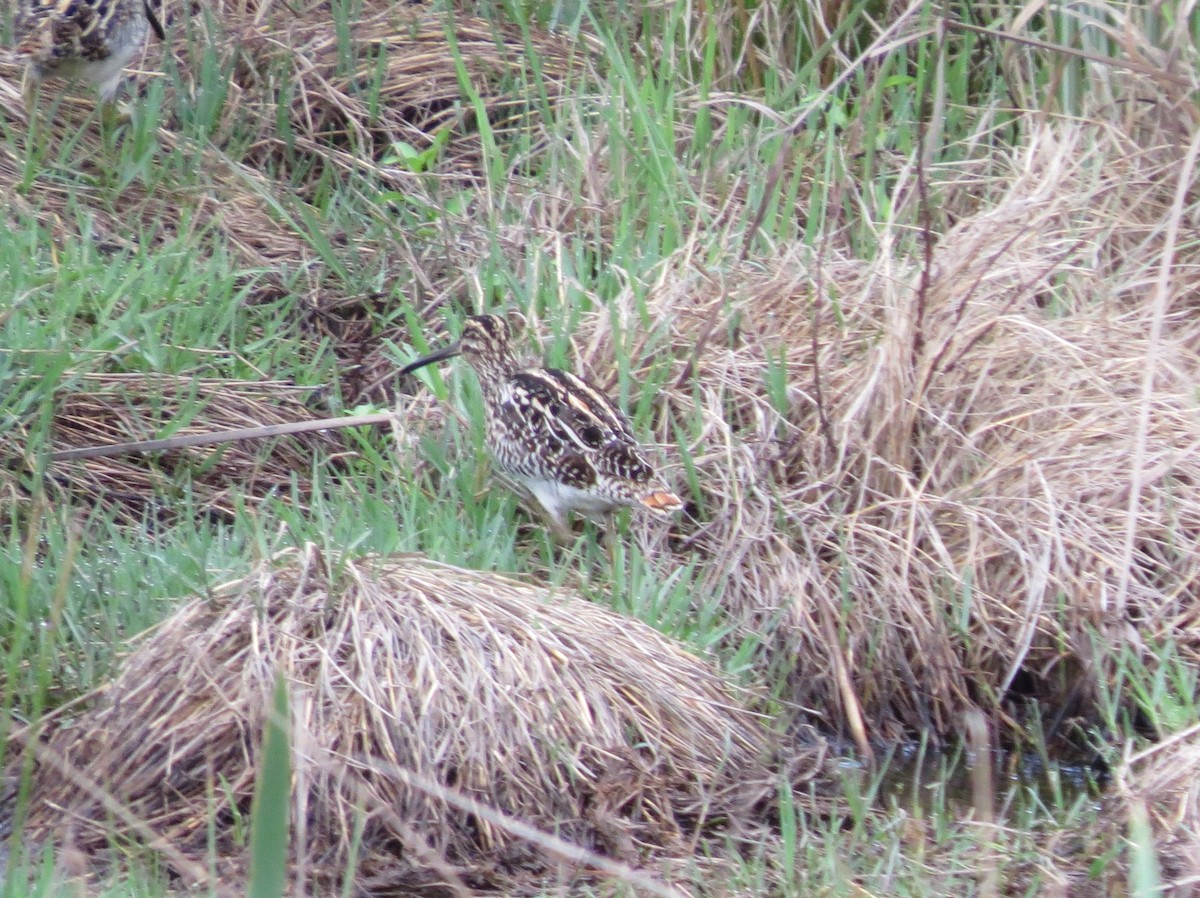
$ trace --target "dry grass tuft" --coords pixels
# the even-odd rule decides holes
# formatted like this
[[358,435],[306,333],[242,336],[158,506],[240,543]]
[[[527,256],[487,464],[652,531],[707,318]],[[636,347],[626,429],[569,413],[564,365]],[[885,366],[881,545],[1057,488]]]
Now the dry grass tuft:
[[[980,705],[1003,716],[1030,695],[1051,704],[1065,720],[1088,714],[1105,659],[1093,657],[1094,638],[1140,650],[1155,640],[1172,639],[1200,663],[1200,642],[1191,623],[1200,612],[1200,423],[1194,387],[1200,376],[1196,320],[1182,300],[1200,287],[1197,245],[1177,243],[1167,292],[1157,290],[1155,276],[1172,219],[1200,221],[1200,192],[1188,181],[1181,208],[1174,200],[1186,153],[1181,134],[1162,129],[1153,151],[1130,155],[1131,136],[1117,127],[1062,124],[1033,129],[1001,196],[937,241],[928,273],[885,252],[874,263],[856,263],[826,246],[820,263],[801,246],[773,262],[719,271],[682,268],[666,274],[646,302],[659,331],[628,347],[636,361],[652,349],[675,357],[675,370],[660,398],[658,432],[664,443],[685,432],[699,485],[691,519],[674,534],[643,530],[644,550],[676,564],[702,558],[708,587],[721,590],[739,638],[761,638],[763,666],[789,668],[797,702],[829,711],[843,727],[882,736],[909,728],[955,732],[962,711]],[[614,349],[609,310],[588,321],[579,339],[584,366],[603,371]],[[622,331],[639,327],[638,299],[629,292],[618,298]],[[770,373],[786,363],[786,385]]]
[[[44,841],[69,837],[78,851],[102,853],[112,845],[113,831],[144,842],[146,834],[112,822],[98,790],[104,789],[173,848],[175,867],[186,857],[205,869],[211,837],[223,870],[240,871],[245,858],[234,821],[249,814],[260,741],[277,674],[285,677],[290,695],[295,774],[292,808],[293,860],[327,883],[345,872],[358,824],[363,826],[356,885],[369,893],[450,885],[522,891],[551,875],[577,877],[542,845],[514,835],[500,819],[458,809],[436,790],[445,790],[604,856],[635,865],[691,856],[705,833],[750,833],[777,783],[765,764],[768,742],[765,727],[715,671],[649,628],[599,607],[493,575],[456,569],[417,558],[359,561],[324,559],[310,548],[189,603],[140,640],[117,679],[90,697],[90,709],[52,715],[40,737],[27,835]],[[60,770],[82,771],[94,787],[82,789]],[[409,784],[408,776],[436,785],[433,792]]]
[[[445,223],[440,217],[421,230],[397,230],[390,244],[378,233],[392,227],[386,202],[370,235],[326,226],[318,242],[305,232],[305,220],[322,218],[300,200],[310,186],[327,182],[328,171],[367,173],[377,189],[395,188],[426,212],[440,206],[442,181],[474,178],[483,160],[477,111],[481,109],[500,145],[529,131],[529,153],[544,145],[539,114],[559,102],[573,82],[588,78],[596,43],[539,30],[497,25],[477,16],[378,2],[364,4],[343,34],[329,3],[252,3],[211,1],[173,9],[169,45],[151,41],[139,77],[169,79],[158,138],[162,154],[193,156],[201,185],[183,187],[136,178],[114,190],[111,153],[94,122],[87,122],[95,98],[82,89],[70,90],[50,121],[57,85],[44,93],[41,136],[44,171],[31,171],[22,147],[0,146],[0,223],[24,216],[39,218],[57,244],[87,240],[106,253],[141,252],[201,227],[207,234],[201,251],[231,254],[246,283],[246,302],[270,301],[290,291],[302,294],[300,325],[312,328],[314,341],[330,336],[346,374],[341,384],[347,404],[392,399],[391,363],[382,352],[387,341],[410,343],[404,328],[384,313],[382,294],[363,296],[360,282],[347,285],[323,256],[320,243],[349,251],[360,271],[376,268],[401,245],[405,259],[386,266],[394,272],[413,272],[412,293],[438,302],[460,277],[461,243],[467,230],[483,245],[493,236],[479,228],[471,210]],[[26,129],[19,89],[21,71],[11,50],[0,48],[0,115]],[[220,114],[203,146],[193,144],[180,117],[225,91]],[[400,142],[421,153],[446,139],[432,159],[419,164],[388,160]],[[479,107],[468,100],[457,71],[459,58]]]
[[1195,895],[1195,886],[1200,877],[1200,733],[1195,726],[1128,759],[1117,772],[1101,820],[1101,836],[1118,845],[1129,833],[1130,823],[1136,815],[1145,814],[1149,821],[1156,855],[1163,881],[1164,895],[1179,898]]
[[[0,192],[5,226],[13,227],[18,215],[39,219],[57,246],[82,239],[91,242],[103,253],[138,253],[198,230],[212,234],[212,242],[233,257],[238,268],[255,273],[247,297],[269,299],[282,293],[281,269],[311,267],[315,256],[306,238],[281,219],[272,208],[273,185],[260,172],[245,164],[236,163],[209,148],[200,149],[163,127],[158,133],[164,150],[191,153],[207,182],[203,188],[156,185],[151,189],[138,177],[116,190],[109,153],[97,128],[86,123],[95,98],[67,96],[51,122],[47,105],[39,133],[45,160],[65,160],[64,164],[44,162],[47,171],[29,171],[28,147],[0,143]],[[21,71],[9,49],[0,49],[0,115],[27,127],[19,90]]]
[[[194,146],[176,115],[165,116],[157,135],[163,152],[193,155],[204,187],[148,186],[138,177],[113,191],[110,153],[94,123],[86,123],[95,100],[83,90],[70,91],[49,120],[56,89],[47,90],[42,109],[41,158],[69,168],[50,177],[30,170],[22,148],[0,145],[0,196],[10,224],[15,213],[38,217],[59,241],[86,239],[108,252],[139,251],[199,227],[212,231],[212,244],[234,255],[239,268],[254,273],[248,300],[274,298],[287,288],[282,279],[287,271],[308,271],[307,301],[316,309],[354,288],[328,279],[320,252],[296,222],[312,216],[292,193],[321,182],[329,169],[370,174],[375,184],[421,195],[425,177],[474,178],[483,159],[477,108],[487,117],[493,135],[502,140],[541,127],[535,111],[557,104],[569,82],[585,78],[594,45],[535,29],[524,35],[517,26],[496,26],[477,16],[433,12],[423,5],[365,4],[343,36],[328,3],[258,4],[214,1],[175,11],[169,46],[152,41],[141,66],[145,77],[178,78],[185,97],[168,87],[162,108],[176,111],[225,94],[219,121],[211,122],[205,146]],[[22,72],[11,49],[0,49],[0,115],[26,129],[19,88]],[[335,247],[353,246],[356,259],[367,267],[385,251],[372,237],[330,230],[321,237]],[[421,165],[388,160],[401,141],[421,153],[442,140],[446,144]],[[460,57],[478,108],[467,99],[456,68]],[[528,141],[533,153],[544,141],[537,132]],[[236,162],[221,150],[236,147]]]
[[306,181],[314,182],[327,165],[346,171],[369,172],[377,182],[405,190],[414,183],[412,166],[393,160],[395,146],[402,142],[420,153],[433,147],[443,132],[445,141],[431,169],[440,175],[475,177],[482,161],[477,109],[466,99],[458,69],[459,62],[494,135],[502,139],[539,126],[531,111],[558,103],[570,81],[582,79],[596,46],[585,38],[576,40],[539,29],[497,24],[465,12],[436,11],[424,4],[399,4],[368,0],[349,14],[345,29],[330,5],[322,0],[301,5],[212,1],[186,20],[189,40],[174,43],[175,63],[193,90],[199,89],[201,47],[215,46],[223,67],[233,72],[218,139],[256,135],[248,160],[272,171],[302,170]]
[[[158,452],[52,463],[46,481],[81,507],[116,506],[127,516],[140,521],[148,512],[171,515],[171,499],[187,489],[200,510],[224,516],[234,516],[239,505],[251,505],[268,496],[288,497],[297,488],[302,496],[309,493],[314,465],[333,464],[345,448],[338,432],[321,431],[265,440],[250,440]],[[312,389],[279,382],[239,382],[158,375],[106,375],[80,376],[71,390],[59,393],[51,443],[55,451],[84,447],[317,419],[323,415],[304,404]],[[11,469],[21,462],[13,457],[0,466]],[[19,448],[24,439],[10,443]]]

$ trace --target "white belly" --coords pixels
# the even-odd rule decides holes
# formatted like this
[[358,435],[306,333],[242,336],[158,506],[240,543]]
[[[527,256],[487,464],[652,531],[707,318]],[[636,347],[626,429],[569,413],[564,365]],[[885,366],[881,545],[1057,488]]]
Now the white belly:
[[607,497],[551,480],[543,479],[522,478],[523,485],[555,516],[564,516],[569,510],[589,515],[606,515],[619,505]]

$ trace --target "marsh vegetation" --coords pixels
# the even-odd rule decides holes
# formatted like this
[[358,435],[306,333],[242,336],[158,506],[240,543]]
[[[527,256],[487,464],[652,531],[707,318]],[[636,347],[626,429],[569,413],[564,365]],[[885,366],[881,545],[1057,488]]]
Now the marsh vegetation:
[[[1200,196],[1197,185],[1200,12],[1190,3],[570,3],[392,4],[371,0],[166,3],[167,43],[151,43],[133,79],[132,122],[102,125],[84,93],[42,91],[42,129],[31,135],[12,54],[0,55],[0,522],[1,727],[9,748],[3,820],[13,826],[5,894],[53,894],[72,877],[97,893],[162,895],[187,885],[213,893],[425,892],[898,895],[1187,895],[1200,873],[1199,719],[1200,509]],[[610,548],[590,525],[564,550],[489,476],[476,383],[451,366],[418,389],[394,373],[479,310],[522,311],[530,355],[582,373],[619,400],[687,506],[674,522],[626,515]],[[52,461],[65,448],[391,409],[393,424],[107,458]],[[963,789],[946,787],[956,762],[968,768]]]

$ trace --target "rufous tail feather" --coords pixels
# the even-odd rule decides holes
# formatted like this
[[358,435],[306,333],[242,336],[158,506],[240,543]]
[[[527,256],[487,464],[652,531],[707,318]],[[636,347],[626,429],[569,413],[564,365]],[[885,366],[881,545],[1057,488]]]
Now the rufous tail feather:
[[646,507],[656,512],[663,513],[671,513],[681,508],[683,504],[681,499],[671,491],[665,490],[657,490],[640,497],[639,501]]

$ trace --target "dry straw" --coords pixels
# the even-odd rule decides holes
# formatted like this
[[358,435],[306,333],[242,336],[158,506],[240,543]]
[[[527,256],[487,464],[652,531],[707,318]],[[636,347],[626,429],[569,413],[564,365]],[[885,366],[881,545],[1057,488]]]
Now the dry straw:
[[[534,27],[525,29],[452,10],[434,10],[423,4],[404,4],[367,0],[357,9],[348,8],[345,34],[339,31],[328,3],[235,3],[216,0],[208,8],[211,19],[193,15],[186,24],[189,36],[202,46],[211,42],[234,71],[223,133],[244,135],[249,123],[258,123],[252,159],[273,169],[288,169],[298,161],[370,173],[377,179],[404,189],[413,183],[411,170],[389,160],[399,142],[421,152],[433,146],[442,131],[448,137],[436,161],[439,175],[473,178],[481,162],[477,108],[466,100],[463,80],[476,95],[492,133],[501,136],[539,127],[530,111],[539,104],[556,104],[568,83],[583,78],[596,45],[585,37],[573,38]],[[176,46],[177,64],[187,73],[196,67],[183,41]],[[279,132],[279,106],[289,114],[290,135]]]
[[[769,741],[762,720],[742,707],[744,698],[713,670],[648,627],[591,604],[486,573],[466,571],[416,558],[337,562],[308,549],[268,564],[206,597],[194,599],[139,641],[116,679],[86,700],[87,711],[51,715],[42,726],[27,838],[65,841],[86,854],[105,851],[117,833],[171,847],[164,859],[182,873],[205,868],[215,847],[218,870],[231,874],[245,863],[233,822],[249,813],[260,741],[277,674],[286,678],[292,712],[294,861],[325,883],[341,877],[348,866],[357,827],[363,827],[356,883],[373,893],[454,880],[471,888],[527,889],[549,877],[581,875],[564,862],[561,842],[527,839],[529,826],[608,859],[636,866],[689,857],[705,835],[750,833],[777,783],[765,764]],[[93,785],[83,789],[61,772],[82,771]],[[125,809],[119,818],[105,811],[105,792]],[[493,811],[472,812],[472,800]]]
[[[268,272],[248,288],[249,298],[269,299],[280,295],[279,268],[288,264],[299,268],[311,262],[311,251],[303,236],[286,226],[266,199],[274,189],[262,173],[249,166],[231,161],[215,148],[197,148],[164,127],[159,133],[165,153],[175,149],[193,156],[207,183],[204,189],[176,188],[160,183],[150,190],[137,178],[117,191],[104,188],[113,182],[112,165],[97,129],[84,127],[95,98],[68,96],[57,107],[57,116],[39,129],[43,164],[52,170],[59,159],[69,167],[64,177],[44,177],[31,172],[27,154],[34,154],[33,139],[27,130],[28,145],[0,143],[0,222],[11,229],[18,220],[38,219],[56,248],[80,240],[90,241],[101,253],[137,252],[201,229],[212,237],[245,271]],[[0,113],[11,122],[26,122],[18,88],[22,75],[10,49],[0,49]],[[51,114],[48,101],[43,116]]]
[[[581,324],[580,359],[602,382],[612,368],[615,321],[635,362],[652,351],[673,359],[672,377],[657,398],[655,427],[664,444],[684,433],[699,485],[694,517],[675,531],[640,530],[646,551],[670,568],[700,559],[701,590],[722,595],[737,636],[762,640],[761,665],[790,669],[794,697],[862,736],[919,728],[955,731],[961,711],[976,705],[1006,713],[1026,694],[1051,702],[1064,718],[1090,710],[1093,685],[1106,669],[1093,647],[1172,638],[1193,658],[1200,529],[1195,398],[1200,327],[1195,324],[1197,196],[1182,173],[1196,113],[1177,79],[1107,71],[1097,76],[1098,107],[1069,120],[1031,112],[1018,122],[1019,144],[1003,159],[986,136],[960,165],[916,173],[907,162],[895,169],[894,221],[878,223],[879,252],[872,261],[857,261],[837,233],[814,249],[782,243],[770,260],[699,262],[714,235],[698,232],[663,269],[642,310],[632,288]],[[297,17],[281,4],[219,6],[182,24],[204,40],[175,46],[186,81],[193,50],[211,39],[222,59],[237,60],[231,109],[261,125],[256,159],[287,165],[286,140],[272,129],[279,77],[296,84],[288,119],[301,145],[325,164],[374,167],[385,180],[408,178],[380,163],[392,141],[412,142],[455,120],[449,105],[461,94],[450,54],[426,52],[454,32],[471,80],[501,123],[514,108],[499,85],[521,81],[525,40],[463,15],[431,21],[427,10],[366,5],[357,24],[353,75],[316,4]],[[253,267],[315,266],[305,243],[267,213],[270,191],[258,174],[204,155],[214,166],[212,201],[224,211],[215,224]],[[373,395],[386,372],[377,332],[355,327],[354,300],[316,291],[317,275],[309,296],[313,327],[351,331],[338,350],[363,370],[358,389]],[[528,232],[502,243],[515,254],[552,255],[568,238],[541,236],[568,220],[552,191],[529,199]],[[922,202],[950,211],[959,223],[930,242],[929,262],[895,222]],[[587,50],[534,32],[551,97]],[[606,142],[589,139],[579,123],[589,197],[610,197]],[[473,276],[465,253],[464,272],[413,270],[439,304]],[[737,186],[726,197],[700,197],[720,226],[748,218]],[[382,119],[368,121],[359,75],[384,68]],[[138,197],[132,209],[170,221],[174,198]],[[1129,50],[1153,67],[1172,60],[1131,32]],[[0,157],[0,182],[18,203],[19,160]],[[455,143],[446,170],[466,171],[478,150]],[[104,234],[116,228],[117,211],[101,209],[91,219]],[[773,365],[788,369],[782,396],[767,387]],[[50,213],[64,209],[64,196],[50,190],[38,198]],[[376,296],[362,301],[364,319],[377,318]],[[11,117],[16,96],[0,95]]]
[[[10,144],[0,144],[0,200],[5,208],[3,225],[12,229],[16,214],[38,218],[48,230],[50,238],[57,247],[82,239],[90,241],[103,253],[135,251],[177,238],[184,229],[201,223],[247,271],[270,271],[251,284],[247,295],[260,301],[277,297],[281,288],[277,273],[283,263],[306,264],[312,254],[303,238],[274,218],[262,198],[270,192],[261,175],[206,151],[207,169],[213,180],[207,192],[160,187],[150,194],[138,183],[129,184],[115,198],[80,183],[68,189],[36,181],[28,192],[23,188],[26,160]],[[107,181],[111,176],[103,160],[86,152],[92,140],[85,137],[73,165],[79,169],[79,181]],[[62,139],[81,123],[64,116],[54,137]],[[15,76],[15,69],[0,67],[0,77]],[[0,110],[11,119],[18,115],[12,108]],[[80,201],[87,207],[87,216],[78,215]]]
[[1156,856],[1161,869],[1165,895],[1180,898],[1195,894],[1195,886],[1200,877],[1200,727],[1194,726],[1138,754],[1127,758],[1117,772],[1101,818],[1099,831],[1092,836],[1118,844],[1125,838],[1135,814],[1145,814],[1150,822]]
[[[795,246],[773,261],[700,269],[690,246],[666,268],[646,299],[627,291],[583,325],[577,339],[584,365],[606,374],[617,327],[635,366],[651,352],[675,359],[671,380],[659,394],[657,429],[667,445],[682,433],[699,488],[695,516],[676,533],[641,530],[646,552],[671,566],[701,558],[702,591],[719,589],[739,639],[760,639],[762,666],[790,670],[794,698],[863,738],[911,729],[958,730],[961,711],[979,705],[1005,718],[1027,695],[1046,701],[1061,721],[1089,713],[1107,664],[1094,645],[1141,647],[1144,641],[1175,639],[1185,656],[1200,662],[1194,627],[1200,584],[1200,416],[1197,412],[1200,334],[1190,300],[1200,289],[1197,243],[1168,238],[1200,221],[1200,198],[1188,164],[1188,137],[1166,98],[1129,104],[1119,125],[1028,120],[1028,139],[1006,170],[984,182],[964,167],[927,173],[946,203],[971,212],[934,244],[929,266],[903,263],[888,249],[904,236],[885,229],[877,260],[858,263],[833,239],[812,252]],[[922,200],[911,170],[897,189],[896,206]],[[788,369],[784,393],[770,387],[772,367]],[[654,328],[637,334],[644,301]]]
[[[423,4],[365,3],[350,15],[346,34],[341,36],[328,3],[210,1],[169,8],[169,44],[150,41],[139,78],[170,78],[175,72],[188,103],[227,89],[221,116],[201,146],[189,140],[179,121],[165,117],[157,131],[162,153],[182,152],[202,175],[203,189],[158,183],[150,190],[137,178],[117,192],[89,186],[111,182],[110,160],[97,127],[83,127],[95,100],[80,91],[71,92],[40,131],[41,159],[66,162],[79,173],[68,190],[60,181],[31,174],[23,147],[0,146],[0,222],[37,215],[59,242],[83,238],[107,251],[136,250],[200,226],[213,234],[212,244],[233,255],[242,270],[259,273],[247,292],[248,301],[273,300],[286,288],[303,292],[314,309],[334,304],[347,286],[327,276],[326,261],[299,223],[315,214],[300,200],[309,185],[320,183],[327,168],[368,173],[375,183],[418,195],[428,178],[474,181],[482,162],[479,115],[484,115],[494,136],[507,139],[529,131],[530,153],[545,145],[540,115],[558,103],[568,86],[588,77],[596,44],[587,38],[503,25],[451,10],[435,12]],[[20,93],[22,70],[10,48],[0,48],[0,114],[13,122],[26,121]],[[383,256],[385,249],[360,233],[326,230],[321,239],[334,247],[350,247],[364,266]],[[422,152],[442,142],[433,176],[390,161],[399,142]],[[204,69],[214,65],[231,79],[204,84]],[[285,283],[282,274],[305,271],[308,284]],[[171,110],[179,103],[170,86],[161,108]],[[42,114],[48,117],[55,91],[48,91]],[[75,213],[80,200],[88,206],[85,218]],[[288,123],[286,135],[280,131],[281,109]],[[280,180],[295,190],[280,193]],[[236,160],[224,152],[236,146]]]

